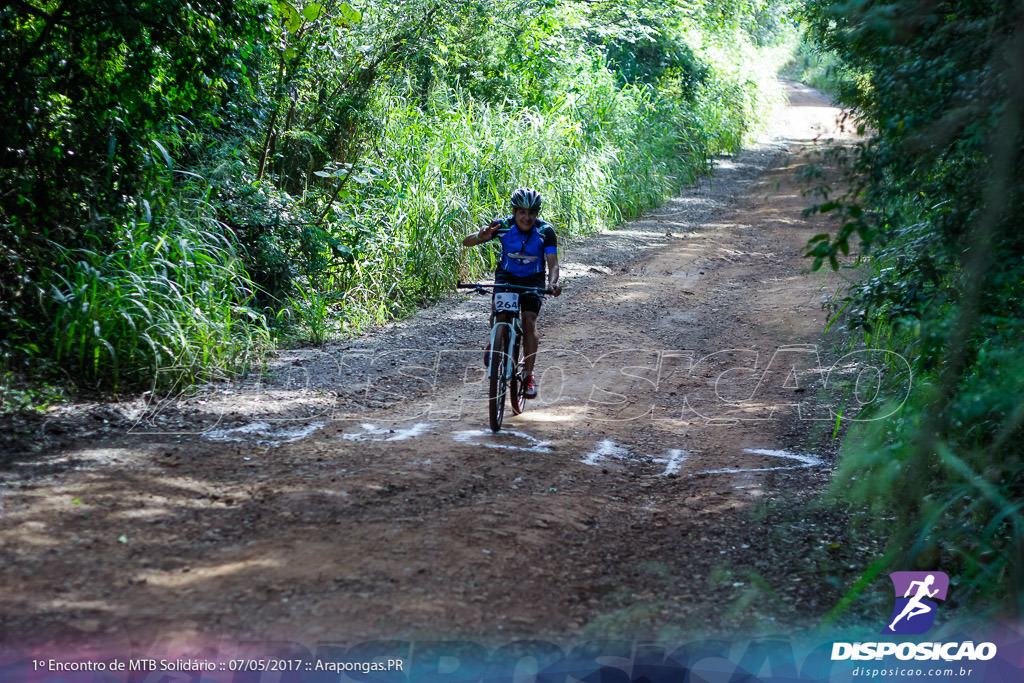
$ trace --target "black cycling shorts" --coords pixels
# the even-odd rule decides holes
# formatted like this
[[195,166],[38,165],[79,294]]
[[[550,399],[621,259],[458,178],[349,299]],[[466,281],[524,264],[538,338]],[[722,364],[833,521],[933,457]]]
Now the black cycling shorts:
[[[531,287],[546,288],[545,274],[541,273],[526,277],[516,277],[502,270],[495,272],[495,284],[508,284],[526,287]],[[520,293],[519,303],[521,311],[530,311],[535,313],[539,313],[543,300],[543,296],[533,293]]]

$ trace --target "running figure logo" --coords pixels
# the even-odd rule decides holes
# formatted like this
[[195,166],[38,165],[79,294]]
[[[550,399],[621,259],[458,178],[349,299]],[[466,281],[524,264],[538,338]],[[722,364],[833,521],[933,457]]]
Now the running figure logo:
[[943,572],[923,572],[906,571],[890,573],[890,578],[894,585],[896,600],[889,625],[880,633],[885,634],[899,634],[908,635],[925,633],[933,626],[937,604],[931,600],[945,600],[949,584],[949,577]]

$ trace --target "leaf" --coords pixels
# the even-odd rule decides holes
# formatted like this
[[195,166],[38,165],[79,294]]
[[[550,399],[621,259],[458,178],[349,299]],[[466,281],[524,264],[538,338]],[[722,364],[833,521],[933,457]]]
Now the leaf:
[[294,33],[298,31],[304,22],[302,17],[293,5],[285,0],[277,0],[276,5],[276,9],[284,21],[286,27],[289,32]]
[[346,27],[351,26],[357,23],[361,20],[361,13],[356,10],[346,3],[341,3],[338,9],[340,16],[337,21]]
[[159,150],[163,157],[169,169],[173,171],[173,164],[170,157],[168,152],[164,146],[160,142],[156,140],[152,140],[153,145]]
[[345,261],[350,262],[355,260],[355,253],[353,249],[347,245],[341,244],[332,244],[331,249],[335,257]]
[[826,241],[824,242],[820,242],[812,249],[808,253],[808,255],[822,256],[826,256],[832,252],[831,244]]
[[302,13],[303,17],[312,22],[317,20],[326,12],[322,5],[316,3],[312,3],[303,8]]

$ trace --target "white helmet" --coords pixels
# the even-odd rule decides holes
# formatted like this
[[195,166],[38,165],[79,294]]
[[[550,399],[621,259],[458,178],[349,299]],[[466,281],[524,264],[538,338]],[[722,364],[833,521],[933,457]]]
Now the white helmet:
[[530,188],[521,188],[514,191],[511,197],[511,205],[516,208],[524,208],[530,210],[540,210],[542,202],[542,198],[539,192]]

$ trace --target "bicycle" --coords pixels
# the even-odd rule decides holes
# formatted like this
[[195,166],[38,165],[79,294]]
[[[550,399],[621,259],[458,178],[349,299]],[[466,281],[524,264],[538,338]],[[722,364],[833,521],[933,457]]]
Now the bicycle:
[[481,295],[489,294],[488,288],[493,289],[494,301],[488,363],[488,407],[490,427],[495,432],[499,431],[503,421],[506,393],[510,393],[510,404],[514,415],[522,413],[525,408],[526,398],[523,393],[524,373],[522,351],[522,327],[519,297],[522,293],[553,294],[548,289],[507,284],[457,283],[457,289],[470,289]]

